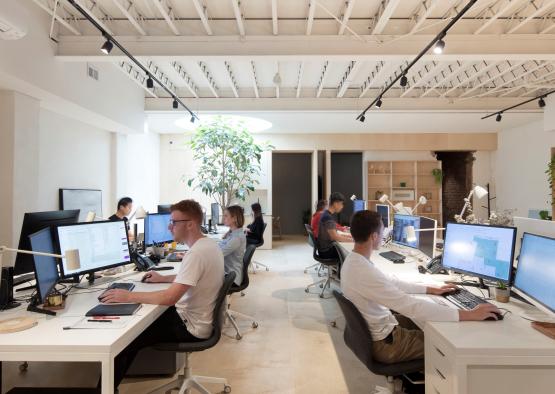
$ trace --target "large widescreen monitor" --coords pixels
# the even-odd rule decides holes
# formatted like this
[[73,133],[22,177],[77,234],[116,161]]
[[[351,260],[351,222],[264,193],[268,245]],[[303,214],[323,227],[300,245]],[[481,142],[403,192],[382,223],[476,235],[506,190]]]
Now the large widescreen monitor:
[[159,214],[148,214],[145,218],[144,225],[145,245],[153,245],[154,243],[169,242],[173,240],[173,235],[169,229],[169,226],[171,215],[170,213],[163,213]]

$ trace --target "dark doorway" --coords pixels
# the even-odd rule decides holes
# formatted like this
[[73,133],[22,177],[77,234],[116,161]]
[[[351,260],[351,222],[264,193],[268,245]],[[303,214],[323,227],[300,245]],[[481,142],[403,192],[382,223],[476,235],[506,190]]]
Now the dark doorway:
[[359,199],[363,199],[363,194],[362,153],[358,152],[352,153],[336,153],[331,153],[331,192],[340,192],[346,197],[344,210],[339,215],[339,222],[344,225],[348,225],[353,212],[353,204],[350,198],[353,194]]
[[435,152],[437,159],[442,162],[443,179],[442,186],[442,201],[443,223],[454,222],[454,215],[459,214],[464,205],[464,200],[468,195],[472,187],[473,172],[472,171],[474,159],[473,152],[464,151],[462,152]]
[[309,223],[310,219],[311,199],[312,190],[311,185],[312,162],[310,153],[285,153],[273,152],[272,157],[272,196],[273,204],[272,213],[274,217],[280,216],[282,234],[305,234],[304,223]]

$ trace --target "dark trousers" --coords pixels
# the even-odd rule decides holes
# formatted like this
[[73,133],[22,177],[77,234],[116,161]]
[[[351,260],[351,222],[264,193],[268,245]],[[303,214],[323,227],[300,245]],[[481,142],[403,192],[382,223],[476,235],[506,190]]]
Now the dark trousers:
[[115,357],[114,364],[114,387],[117,388],[140,350],[158,343],[169,342],[196,342],[204,340],[196,337],[188,331],[185,324],[177,312],[175,307],[173,306],[168,309],[130,344]]
[[331,248],[324,251],[318,250],[318,255],[320,258],[329,259],[339,259],[339,256],[337,251],[334,246]]

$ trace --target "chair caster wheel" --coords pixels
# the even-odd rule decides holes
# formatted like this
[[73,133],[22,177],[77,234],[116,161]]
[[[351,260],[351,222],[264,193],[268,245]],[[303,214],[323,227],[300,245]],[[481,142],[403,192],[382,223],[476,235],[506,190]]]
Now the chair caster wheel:
[[28,369],[28,364],[29,363],[25,362],[19,365],[19,371],[22,372],[26,372]]
[[253,322],[252,324],[252,328],[254,329],[258,328],[258,323],[257,322]]
[[236,334],[235,338],[238,340],[241,340],[242,338],[242,336],[240,334]]
[[309,293],[309,289],[307,288],[305,288],[305,292],[308,293]]
[[318,296],[323,299],[325,297],[323,296],[325,295],[321,294]]
[[333,327],[337,327],[337,325],[336,321],[332,321],[331,323],[330,321],[330,326]]
[[224,388],[223,392],[226,393],[231,393],[231,386],[226,386],[228,385],[224,386]]
[[323,284],[320,284],[319,287],[322,288],[323,288]]

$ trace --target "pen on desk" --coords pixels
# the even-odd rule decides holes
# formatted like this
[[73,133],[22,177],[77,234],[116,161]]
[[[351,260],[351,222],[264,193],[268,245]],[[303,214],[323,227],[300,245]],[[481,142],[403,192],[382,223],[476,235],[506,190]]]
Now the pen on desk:
[[118,316],[92,316],[91,319],[98,320],[113,320],[120,319],[120,317]]
[[87,322],[99,322],[106,323],[110,323],[114,322],[112,320],[104,319],[88,319]]

